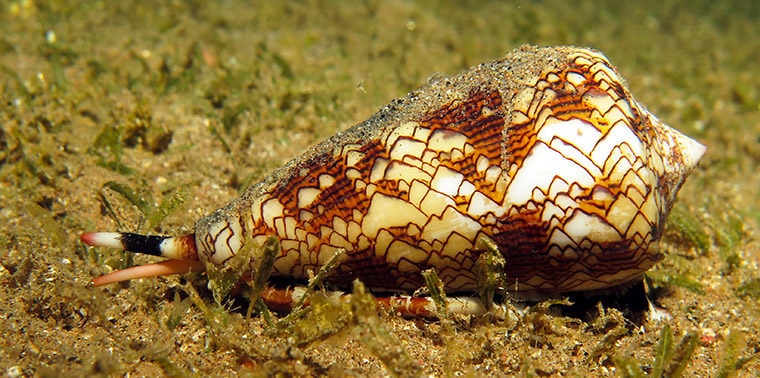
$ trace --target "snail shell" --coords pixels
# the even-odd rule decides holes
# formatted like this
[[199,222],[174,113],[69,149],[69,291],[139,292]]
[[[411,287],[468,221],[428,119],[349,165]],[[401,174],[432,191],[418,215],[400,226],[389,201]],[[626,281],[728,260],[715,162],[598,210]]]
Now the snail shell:
[[506,260],[506,276],[512,289],[546,292],[562,292],[601,289],[636,280],[662,257],[656,246],[678,190],[706,148],[661,122],[632,97],[618,73],[600,52],[584,48],[523,46],[499,60],[478,65],[455,77],[440,79],[393,101],[365,121],[318,144],[248,189],[241,197],[195,223],[195,234],[176,237],[151,237],[118,233],[86,233],[81,237],[85,243],[165,256],[179,260],[161,265],[167,269],[148,272],[141,266],[99,278],[98,284],[151,275],[203,269],[202,261],[220,264],[233,257],[248,239],[261,244],[272,234],[280,240],[281,250],[275,261],[273,275],[305,280],[340,249],[346,249],[329,281],[344,288],[357,278],[373,289],[415,289],[425,284],[419,272],[435,267],[448,292],[476,290],[475,261],[484,250],[479,240],[492,241]]

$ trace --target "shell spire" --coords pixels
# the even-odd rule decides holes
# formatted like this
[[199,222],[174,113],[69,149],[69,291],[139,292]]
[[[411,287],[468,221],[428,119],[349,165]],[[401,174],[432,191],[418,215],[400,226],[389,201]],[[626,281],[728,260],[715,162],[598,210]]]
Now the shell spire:
[[[494,245],[505,259],[506,286],[511,289],[547,292],[564,292],[602,289],[635,281],[663,257],[657,246],[678,189],[705,151],[702,145],[665,125],[636,101],[613,66],[601,53],[581,47],[523,47],[498,60],[478,65],[457,76],[434,81],[382,108],[367,120],[319,143],[251,187],[239,198],[195,223],[194,252],[185,256],[192,236],[178,249],[174,239],[133,239],[147,242],[135,249],[174,258],[198,258],[181,269],[202,269],[201,262],[219,264],[235,256],[248,241],[261,245],[271,235],[278,237],[281,246],[272,275],[305,281],[340,249],[345,250],[328,281],[338,287],[348,287],[358,278],[373,290],[414,290],[425,284],[420,272],[434,267],[448,291],[476,291],[478,283],[475,265],[485,245]],[[132,235],[99,233],[83,235],[84,243],[130,249]]]
[[697,167],[699,161],[707,149],[705,146],[676,130],[666,125],[649,112],[647,112],[647,117],[653,126],[652,130],[656,132],[656,140],[660,142],[653,145],[653,149],[656,155],[653,159],[662,159],[662,171],[663,181],[667,187],[669,202],[672,204],[679,189],[690,172]]
[[672,128],[665,126],[666,132],[670,134],[670,139],[671,149],[680,152],[681,156],[680,160],[667,167],[668,171],[679,176],[682,182],[690,172],[696,168],[700,159],[706,151],[706,147],[698,142]]

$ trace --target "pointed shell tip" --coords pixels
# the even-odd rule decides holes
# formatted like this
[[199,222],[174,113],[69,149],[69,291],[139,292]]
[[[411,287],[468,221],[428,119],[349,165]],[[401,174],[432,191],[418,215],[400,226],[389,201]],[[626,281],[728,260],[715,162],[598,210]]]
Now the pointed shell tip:
[[691,138],[682,134],[678,141],[681,149],[681,153],[683,158],[683,163],[685,167],[690,170],[696,167],[699,161],[706,151],[707,147],[706,146]]

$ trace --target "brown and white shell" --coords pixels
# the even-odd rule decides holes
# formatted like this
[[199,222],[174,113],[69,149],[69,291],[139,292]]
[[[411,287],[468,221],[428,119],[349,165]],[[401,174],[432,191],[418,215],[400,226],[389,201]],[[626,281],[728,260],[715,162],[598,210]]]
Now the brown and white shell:
[[[373,289],[407,290],[425,285],[420,272],[435,267],[447,291],[475,291],[477,279],[473,266],[484,247],[480,240],[492,241],[506,260],[506,275],[510,289],[549,292],[591,290],[615,286],[637,279],[662,257],[657,246],[676,193],[706,148],[658,120],[631,96],[617,72],[600,52],[584,48],[523,46],[499,60],[479,65],[457,76],[440,79],[391,102],[367,120],[320,143],[253,186],[239,198],[195,223],[195,234],[172,238],[116,233],[87,233],[81,238],[86,243],[203,262],[223,263],[238,253],[247,239],[262,244],[271,234],[279,238],[281,250],[275,261],[273,275],[303,280],[341,249],[346,249],[329,281],[344,288],[357,278]],[[116,274],[100,278],[100,284],[158,273]]]

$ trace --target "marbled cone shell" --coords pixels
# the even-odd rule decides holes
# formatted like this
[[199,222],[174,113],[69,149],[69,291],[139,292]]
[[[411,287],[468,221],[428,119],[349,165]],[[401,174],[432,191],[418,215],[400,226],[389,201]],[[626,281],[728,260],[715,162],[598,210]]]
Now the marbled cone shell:
[[201,258],[218,264],[230,258],[247,239],[262,243],[269,234],[280,238],[282,251],[276,260],[274,275],[305,278],[341,248],[347,250],[329,281],[347,287],[356,277],[374,289],[416,289],[424,284],[419,271],[434,267],[450,291],[468,291],[477,288],[473,265],[481,252],[480,238],[493,240],[505,258],[509,289],[559,292],[597,289],[614,286],[636,279],[662,257],[656,246],[676,193],[705,148],[660,122],[633,99],[618,74],[603,55],[593,50],[571,47],[538,48],[525,46],[494,62],[481,64],[458,76],[437,80],[387,105],[369,119],[320,143],[247,190],[244,195],[196,224],[196,241]]

